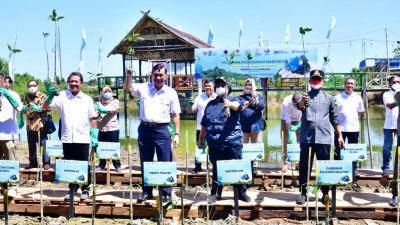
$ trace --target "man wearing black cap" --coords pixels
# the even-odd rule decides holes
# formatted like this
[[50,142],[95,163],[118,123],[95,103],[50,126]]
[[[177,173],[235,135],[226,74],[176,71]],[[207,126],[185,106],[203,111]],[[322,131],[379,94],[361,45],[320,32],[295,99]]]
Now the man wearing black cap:
[[[221,160],[242,159],[242,151],[243,145],[242,138],[242,134],[240,122],[240,114],[242,110],[240,102],[237,98],[230,96],[230,88],[226,81],[223,77],[220,77],[215,80],[215,86],[214,86],[217,97],[208,103],[204,111],[204,115],[201,122],[201,128],[199,136],[198,145],[201,149],[204,144],[204,139],[206,139],[209,149],[209,157],[213,167],[213,180],[211,192],[211,196],[209,203],[215,203],[215,201],[221,199],[222,189],[222,185],[218,185],[217,180],[217,161]],[[246,193],[246,184],[242,184],[238,185],[239,191],[239,200],[246,202],[252,201]]]
[[[331,141],[332,137],[331,130],[331,126],[334,127],[338,143],[341,148],[344,146],[344,142],[341,133],[338,121],[334,97],[321,90],[324,83],[324,72],[320,70],[312,70],[310,73],[310,78],[309,82],[311,87],[310,91],[302,95],[301,99],[297,104],[298,109],[303,111],[302,112],[300,138],[300,146],[301,150],[300,155],[300,171],[299,169],[300,190],[301,194],[296,201],[296,203],[301,205],[305,203],[307,191],[306,190],[307,181],[308,163],[310,163],[311,169],[315,152],[318,160],[330,160],[330,155]],[[323,195],[321,202],[325,205],[325,196],[328,195],[329,187],[323,185],[321,188]],[[311,148],[311,157],[308,156],[309,148]]]

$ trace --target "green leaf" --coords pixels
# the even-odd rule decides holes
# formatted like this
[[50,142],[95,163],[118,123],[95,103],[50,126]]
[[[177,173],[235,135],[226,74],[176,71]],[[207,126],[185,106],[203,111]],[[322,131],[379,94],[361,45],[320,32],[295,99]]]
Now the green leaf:
[[18,53],[23,51],[19,49],[13,49],[13,51],[12,49],[13,53]]
[[57,21],[58,21],[65,18],[64,16],[59,16],[58,18],[57,16]]
[[312,29],[310,28],[304,28],[304,31],[307,32],[312,31]]
[[9,44],[7,44],[7,46],[10,52],[11,50],[12,52],[12,46]]
[[252,53],[248,53],[247,56],[247,60],[249,61],[253,59],[252,55],[250,54]]
[[43,35],[44,37],[48,37],[49,35],[49,33],[43,32]]
[[57,16],[56,9],[53,9],[51,17],[52,16],[54,18],[58,17]]

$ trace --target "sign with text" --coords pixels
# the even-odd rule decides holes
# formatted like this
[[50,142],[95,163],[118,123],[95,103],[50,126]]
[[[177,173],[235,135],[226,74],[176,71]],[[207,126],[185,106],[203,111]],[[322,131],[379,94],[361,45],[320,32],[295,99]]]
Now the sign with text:
[[120,157],[120,143],[118,142],[99,142],[98,145],[96,152],[98,160],[99,159],[119,159]]
[[260,161],[264,160],[265,156],[264,149],[264,143],[246,143],[248,144],[243,144],[242,154],[242,158],[245,160],[256,161]]
[[4,160],[0,160],[0,183],[15,183],[19,182],[20,178],[20,168],[19,161]]
[[177,184],[177,169],[176,162],[144,162],[143,165],[143,172],[144,186],[176,186]]
[[198,74],[205,78],[217,77],[220,74],[224,74],[225,78],[232,79],[236,79],[252,77],[263,78],[269,78],[278,75],[282,78],[304,78],[305,75],[308,76],[310,70],[317,69],[318,49],[314,48],[305,49],[305,55],[303,49],[273,48],[244,48],[240,49],[234,48],[229,49],[207,48],[199,49],[195,49],[195,75]]
[[208,155],[206,149],[197,148],[199,147],[196,144],[195,160],[196,163],[206,163],[207,161],[207,157]]
[[46,143],[46,149],[45,153],[44,153],[46,157],[53,157],[62,158],[64,157],[63,152],[63,145],[61,141],[55,140],[47,140]]
[[300,145],[298,144],[287,144],[287,161],[290,162],[296,162],[300,161]]
[[60,159],[56,159],[56,166],[55,183],[65,183],[82,184],[86,184],[88,181],[88,161],[65,160]]
[[244,184],[252,184],[253,182],[253,176],[251,162],[250,160],[219,160],[221,161],[217,161],[217,170],[218,184],[221,185]]
[[329,160],[323,161],[325,160],[317,160],[316,169],[316,180],[318,185],[323,185],[328,186],[337,185],[341,186],[346,185],[352,182],[353,175],[352,168],[353,170],[352,161]]
[[346,143],[345,148],[341,149],[340,155],[340,159],[343,160],[351,161],[362,162],[367,160],[367,148],[366,144],[347,144]]

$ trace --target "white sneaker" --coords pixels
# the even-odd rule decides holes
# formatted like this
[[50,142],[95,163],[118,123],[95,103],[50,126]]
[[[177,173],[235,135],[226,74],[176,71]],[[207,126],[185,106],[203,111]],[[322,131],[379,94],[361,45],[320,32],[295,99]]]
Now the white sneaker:
[[15,188],[10,188],[8,191],[8,197],[13,198],[15,198],[17,195],[17,189]]

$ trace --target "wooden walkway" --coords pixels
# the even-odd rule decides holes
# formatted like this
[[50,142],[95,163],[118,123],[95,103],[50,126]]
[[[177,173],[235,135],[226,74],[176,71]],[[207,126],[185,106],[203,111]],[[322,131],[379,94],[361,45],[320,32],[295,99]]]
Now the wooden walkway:
[[[282,177],[281,169],[276,168],[255,168],[255,176],[254,183],[257,185],[263,184],[268,185],[272,184],[281,185]],[[379,185],[387,186],[388,182],[381,182],[381,170],[377,169],[376,170],[366,169],[358,169],[356,177],[357,183],[361,186],[365,185],[374,186],[381,186]],[[118,173],[112,168],[110,172],[110,183],[116,185],[129,184],[129,173],[128,166],[124,165],[121,167],[124,168],[122,172]],[[189,185],[193,186],[206,184],[206,172],[197,173],[192,173],[190,168],[187,175]],[[283,173],[284,182],[285,186],[298,186],[298,177],[299,175],[297,170],[289,170]],[[28,169],[30,170],[20,169],[21,180],[37,180],[37,169]],[[141,184],[141,174],[139,166],[132,166],[132,182],[136,184]],[[107,171],[98,171],[96,175],[97,184],[106,184],[107,178]],[[45,181],[54,182],[54,167],[46,171],[43,171],[43,180]],[[180,176],[186,176],[186,171],[184,167],[178,167],[178,184],[180,184]],[[312,180],[316,175],[312,172]],[[210,176],[212,174],[210,168]],[[392,179],[389,176],[389,181]]]
[[[306,212],[306,206],[300,206],[295,204],[295,200],[299,192],[274,192],[258,191],[260,192],[249,191],[248,193],[252,200],[249,204],[239,201],[240,211],[240,217],[248,219],[285,217],[288,218],[300,219],[305,218]],[[346,192],[338,191],[337,194],[336,214],[338,218],[378,219],[385,220],[396,220],[397,209],[387,205],[392,194],[386,193],[368,193]],[[130,213],[130,195],[129,190],[97,190],[96,201],[96,216],[119,217],[129,217]],[[181,195],[180,188],[173,188],[173,200],[175,207],[168,210],[164,210],[164,216],[167,218],[179,219],[183,208],[185,217],[194,218],[205,217],[207,204],[206,203],[207,195],[204,191],[196,192],[184,192],[184,202],[182,208],[180,197]],[[16,198],[10,199],[9,206],[9,210],[10,214],[14,213],[23,214],[40,214],[40,192],[38,188],[24,188],[20,187]],[[68,202],[63,199],[68,189],[47,188],[43,190],[44,216],[57,216],[61,215],[66,216],[68,213]],[[210,219],[215,219],[226,218],[229,214],[233,214],[234,203],[233,202],[233,191],[224,191],[221,200],[209,207],[210,211]],[[133,208],[132,213],[135,218],[148,218],[155,217],[156,213],[156,200],[150,200],[143,204],[137,204],[136,200],[140,191],[133,191]],[[92,216],[92,199],[81,201],[76,197],[74,200],[75,214],[82,216]],[[310,216],[315,217],[315,198],[310,196]],[[324,209],[324,205],[318,202],[319,214],[322,218],[325,214]],[[0,204],[0,210],[3,211],[3,204]],[[1,195],[0,202],[4,202]]]

